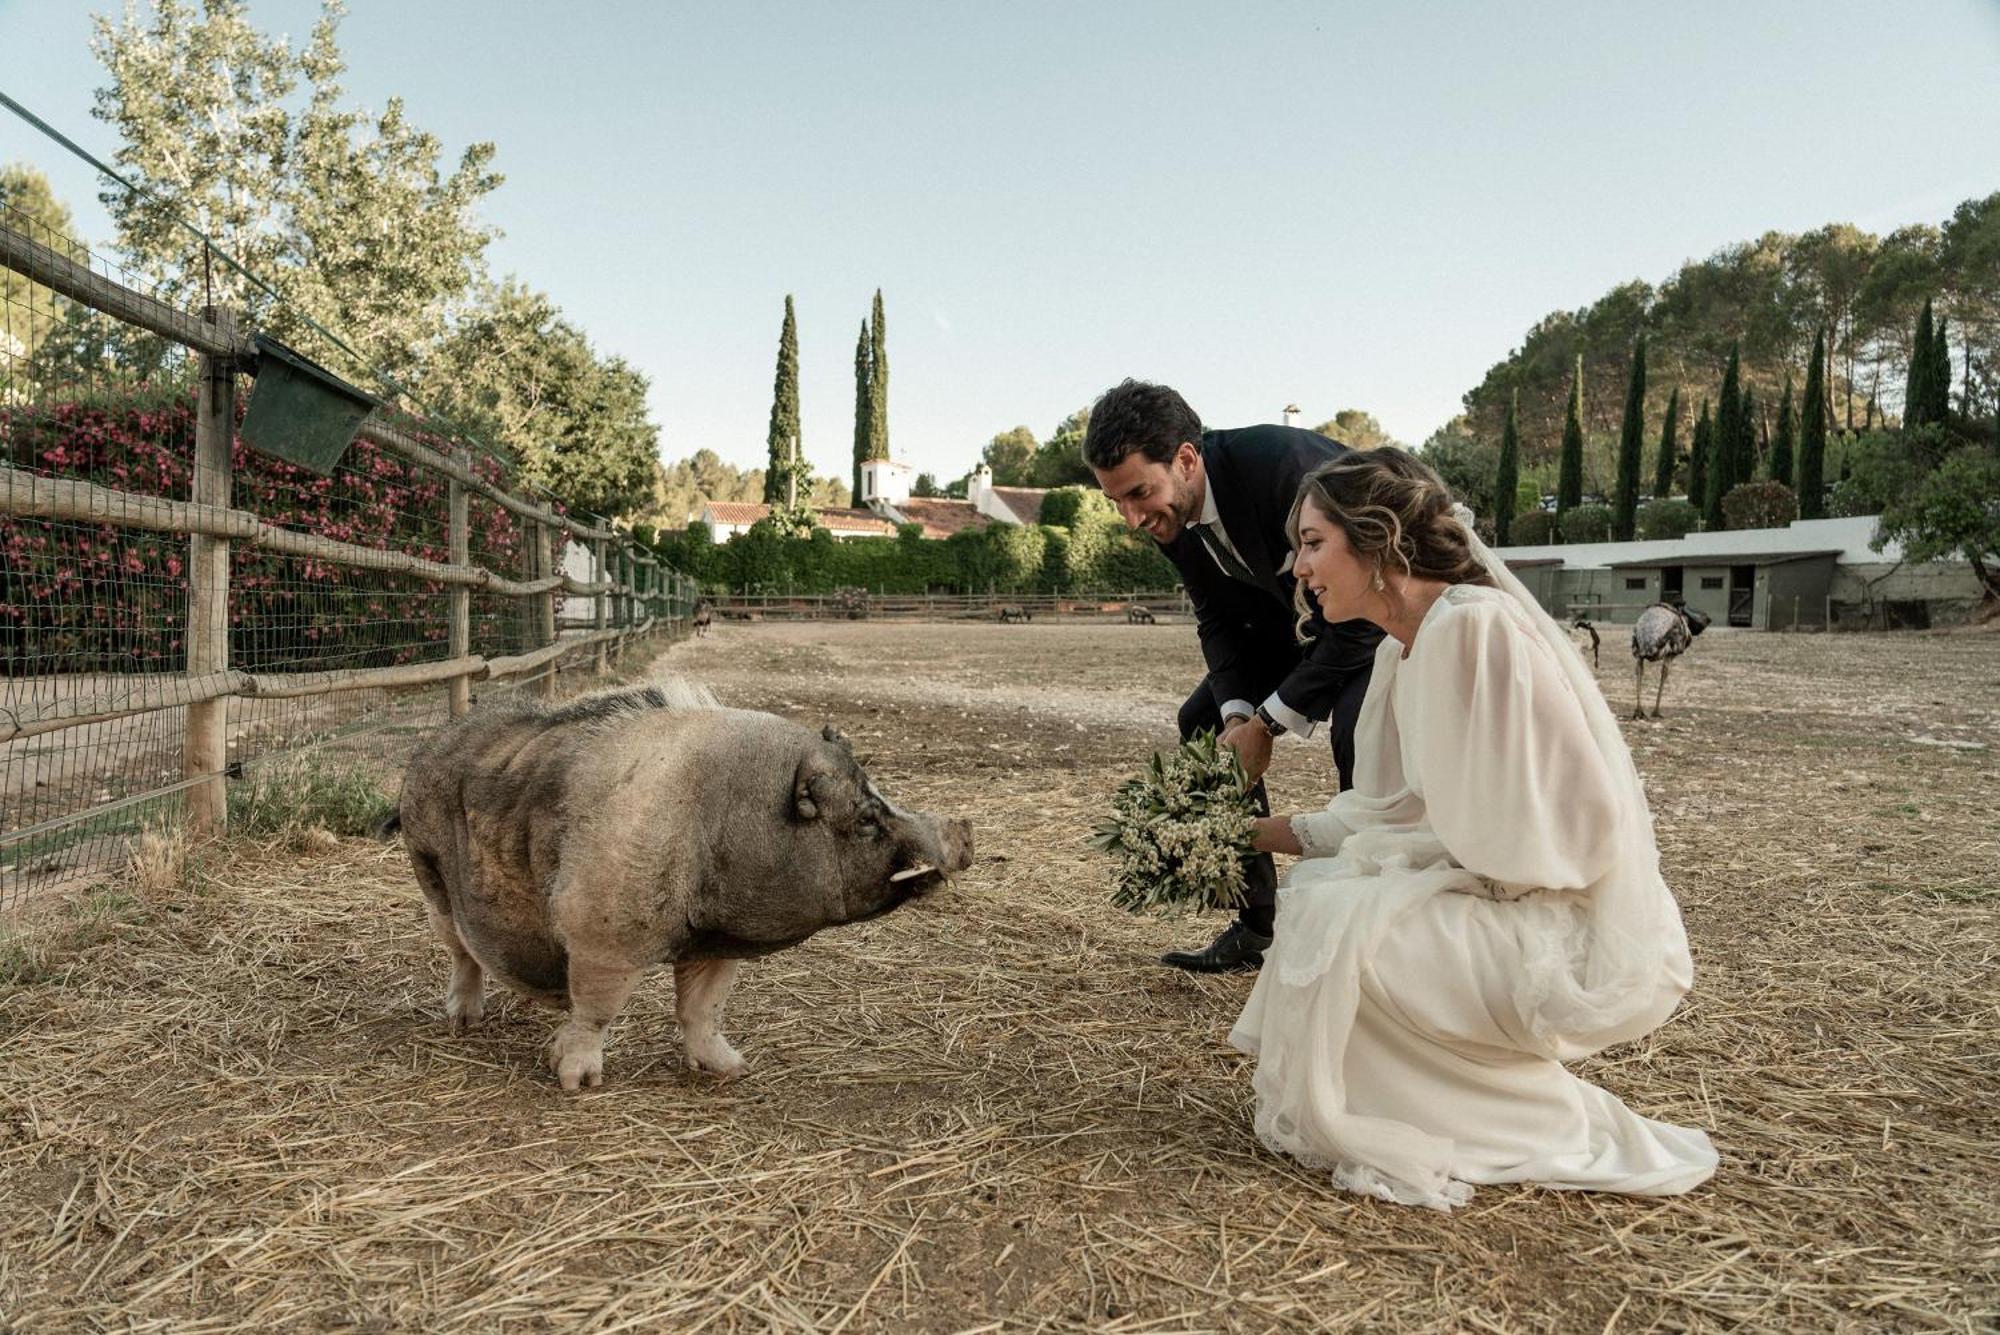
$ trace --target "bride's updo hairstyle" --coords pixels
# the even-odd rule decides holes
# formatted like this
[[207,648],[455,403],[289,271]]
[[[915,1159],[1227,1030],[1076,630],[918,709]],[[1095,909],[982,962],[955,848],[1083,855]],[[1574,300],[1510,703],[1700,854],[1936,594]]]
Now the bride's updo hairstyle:
[[[1351,549],[1364,563],[1373,562],[1379,571],[1394,569],[1410,576],[1453,584],[1493,585],[1491,578],[1473,552],[1466,530],[1451,514],[1454,498],[1437,473],[1414,456],[1393,446],[1347,453],[1318,467],[1306,476],[1287,520],[1287,534],[1295,552],[1298,548],[1301,507],[1309,500],[1343,530]],[[1310,611],[1302,583],[1294,587],[1294,603],[1303,624]]]

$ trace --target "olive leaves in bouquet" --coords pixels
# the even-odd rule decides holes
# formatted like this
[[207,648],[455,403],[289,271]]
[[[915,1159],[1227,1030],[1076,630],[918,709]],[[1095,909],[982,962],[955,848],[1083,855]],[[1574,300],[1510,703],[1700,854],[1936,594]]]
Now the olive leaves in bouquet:
[[1203,732],[1170,753],[1156,753],[1143,773],[1119,786],[1112,799],[1110,817],[1094,831],[1089,843],[1115,859],[1112,902],[1130,912],[1174,913],[1191,909],[1238,907],[1245,893],[1245,862],[1252,855],[1256,813],[1247,789],[1247,779],[1235,750],[1219,743],[1214,732]]

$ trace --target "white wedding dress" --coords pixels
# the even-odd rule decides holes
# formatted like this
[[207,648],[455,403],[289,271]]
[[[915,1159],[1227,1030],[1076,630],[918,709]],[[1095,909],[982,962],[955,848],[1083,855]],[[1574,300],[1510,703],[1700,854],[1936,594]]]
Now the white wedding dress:
[[1520,592],[1451,585],[1427,614],[1407,656],[1395,638],[1383,639],[1356,729],[1355,786],[1293,824],[1307,850],[1280,886],[1275,942],[1230,1040],[1255,1058],[1256,1131],[1265,1144],[1333,1175],[1338,1185],[1389,1200],[1446,1208],[1470,1198],[1471,1184],[1524,1183],[1661,1196],[1688,1191],[1712,1175],[1718,1156],[1704,1132],[1645,1119],[1560,1065],[1657,1028],[1691,985],[1691,964],[1679,911],[1661,877],[1643,788],[1601,694],[1553,623]]

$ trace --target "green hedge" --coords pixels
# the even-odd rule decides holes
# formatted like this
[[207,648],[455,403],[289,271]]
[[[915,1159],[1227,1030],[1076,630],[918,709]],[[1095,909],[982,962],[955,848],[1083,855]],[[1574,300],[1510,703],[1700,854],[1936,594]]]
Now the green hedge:
[[1099,493],[1063,487],[1044,503],[1072,523],[1025,526],[1003,523],[965,530],[942,540],[924,539],[919,525],[902,525],[896,538],[859,538],[836,542],[824,528],[803,539],[782,535],[761,524],[718,545],[711,542],[705,525],[691,525],[687,533],[660,538],[641,532],[663,559],[717,592],[825,594],[847,586],[890,594],[1015,592],[1164,592],[1179,586],[1177,573],[1151,540],[1128,531]]

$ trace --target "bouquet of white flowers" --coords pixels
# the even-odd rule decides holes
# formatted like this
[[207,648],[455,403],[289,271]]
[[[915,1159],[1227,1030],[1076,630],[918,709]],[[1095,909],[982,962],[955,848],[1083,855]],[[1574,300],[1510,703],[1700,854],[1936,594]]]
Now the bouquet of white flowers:
[[1117,859],[1112,901],[1130,912],[1153,911],[1172,913],[1192,908],[1235,908],[1241,903],[1245,886],[1244,864],[1253,852],[1255,809],[1248,793],[1245,773],[1234,749],[1220,745],[1214,732],[1203,732],[1169,755],[1155,753],[1146,772],[1122,784],[1113,796],[1111,817],[1094,832],[1090,844]]

